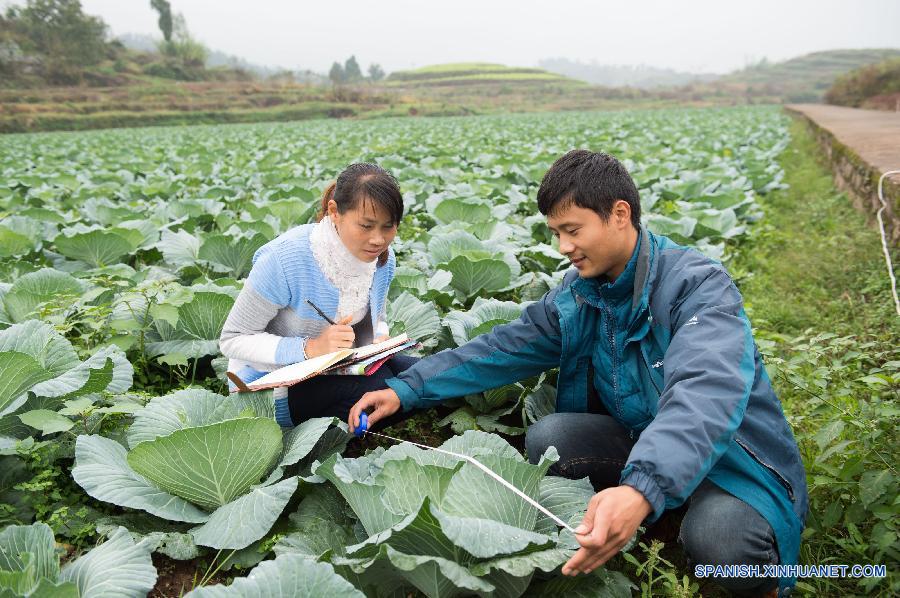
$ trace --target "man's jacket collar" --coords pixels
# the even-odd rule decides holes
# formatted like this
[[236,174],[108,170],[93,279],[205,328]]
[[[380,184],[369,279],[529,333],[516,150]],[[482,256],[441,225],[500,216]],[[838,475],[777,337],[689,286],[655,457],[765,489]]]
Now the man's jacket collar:
[[[631,306],[631,317],[629,328],[634,328],[636,323],[640,321],[639,316],[646,310],[650,291],[648,282],[653,268],[652,260],[655,256],[653,235],[641,223],[638,243],[636,261],[634,265],[633,288]],[[600,285],[597,280],[589,280],[578,277],[572,283],[572,291],[579,306],[584,301],[595,307],[599,307],[600,299]],[[637,331],[632,330],[632,335]]]

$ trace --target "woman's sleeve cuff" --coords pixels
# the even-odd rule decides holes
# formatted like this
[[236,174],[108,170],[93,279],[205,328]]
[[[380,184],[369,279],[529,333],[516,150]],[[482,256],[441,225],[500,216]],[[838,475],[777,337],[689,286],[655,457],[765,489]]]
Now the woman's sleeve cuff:
[[279,342],[276,350],[275,359],[275,363],[279,365],[288,365],[306,360],[305,346],[308,339],[304,337],[284,337]]

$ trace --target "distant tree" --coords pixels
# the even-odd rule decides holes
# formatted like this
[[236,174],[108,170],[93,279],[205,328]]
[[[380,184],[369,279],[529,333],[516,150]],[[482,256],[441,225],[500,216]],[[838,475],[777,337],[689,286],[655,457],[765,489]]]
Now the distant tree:
[[895,106],[896,99],[890,100],[887,96],[900,93],[900,58],[892,58],[879,63],[865,65],[840,75],[826,92],[824,98],[826,103],[852,107],[865,107],[866,100],[880,96],[884,98],[880,103],[884,104],[884,108],[890,109]]
[[344,76],[346,81],[360,81],[363,77],[360,67],[354,55],[351,55],[345,62],[343,70],[344,70]]
[[84,67],[96,64],[104,58],[108,49],[106,24],[98,17],[83,14],[80,0],[28,0],[24,7],[11,7],[7,10],[6,19],[9,25],[17,34],[18,39],[23,42],[22,49],[25,53],[35,53],[41,55],[44,72],[48,79],[55,82],[71,82],[79,79]]
[[339,62],[334,62],[330,69],[328,77],[332,82],[333,86],[336,86],[344,82],[346,78],[344,69]]
[[376,63],[371,63],[368,69],[369,78],[374,82],[379,81],[385,77],[385,73],[381,66]]
[[151,0],[150,5],[159,15],[158,24],[161,31],[166,42],[171,41],[173,28],[173,22],[170,3],[166,0]]
[[751,71],[763,71],[769,68],[771,65],[767,57],[763,57],[757,61],[748,63],[744,70]]
[[3,22],[3,17],[0,15],[0,75],[7,77],[14,77],[25,56],[20,47],[14,39],[8,39],[8,37],[2,29]]
[[172,20],[171,41],[164,41],[159,45],[162,53],[176,60],[183,67],[194,71],[205,68],[205,64],[209,53],[206,47],[192,37],[187,27],[186,21],[182,13],[177,13]]

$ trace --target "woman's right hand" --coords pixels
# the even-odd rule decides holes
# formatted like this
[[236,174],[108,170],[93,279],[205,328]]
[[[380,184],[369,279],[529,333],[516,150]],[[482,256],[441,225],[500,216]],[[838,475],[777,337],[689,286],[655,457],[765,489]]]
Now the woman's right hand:
[[347,348],[351,348],[355,339],[355,334],[353,328],[348,324],[353,316],[347,316],[336,324],[328,326],[319,336],[306,342],[305,351],[307,358],[315,357]]

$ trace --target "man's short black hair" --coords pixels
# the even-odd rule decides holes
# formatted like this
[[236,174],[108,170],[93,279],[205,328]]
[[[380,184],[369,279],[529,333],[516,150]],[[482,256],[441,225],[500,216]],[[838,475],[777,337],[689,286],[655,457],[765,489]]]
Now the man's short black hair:
[[579,207],[596,211],[604,221],[608,221],[616,200],[625,200],[631,208],[631,221],[635,228],[640,228],[640,213],[641,209],[639,195],[636,185],[624,166],[615,158],[607,154],[580,149],[570,151],[558,159],[545,174],[537,194],[538,207],[541,213],[546,216],[562,207],[573,204]]

